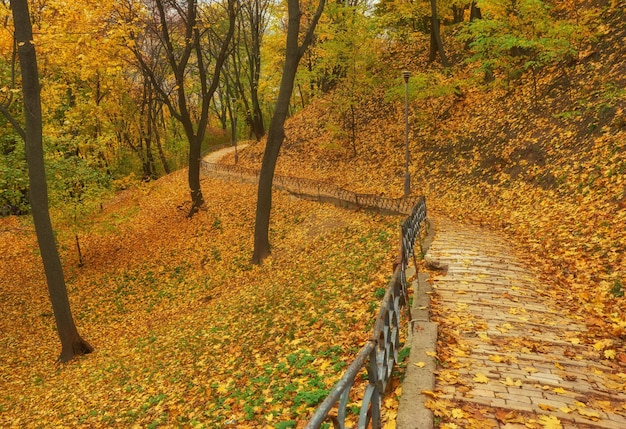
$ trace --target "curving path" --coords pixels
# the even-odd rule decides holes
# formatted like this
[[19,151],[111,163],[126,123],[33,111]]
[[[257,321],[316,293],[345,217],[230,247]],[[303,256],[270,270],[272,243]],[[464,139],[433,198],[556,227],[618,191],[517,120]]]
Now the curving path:
[[601,428],[626,429],[626,367],[601,359],[601,351],[589,344],[584,344],[578,333],[586,330],[585,325],[546,303],[540,293],[542,285],[536,276],[525,268],[506,241],[490,231],[441,218],[436,220],[435,237],[426,255],[426,262],[440,270],[431,281],[436,312],[434,321],[441,322],[439,330],[439,359],[449,364],[436,370],[436,400],[429,406],[436,409],[438,404],[447,409],[447,420],[461,428]]
[[[543,286],[535,275],[525,267],[505,239],[486,229],[462,224],[440,217],[435,220],[435,235],[425,257],[427,264],[436,272],[428,282],[420,274],[412,312],[414,316],[410,358],[397,420],[398,429],[427,429],[441,421],[422,406],[424,402],[447,422],[447,428],[501,428],[505,429],[544,428],[593,428],[626,429],[626,368],[600,359],[602,350],[594,349],[593,344],[584,344],[580,333],[586,330],[584,324],[546,303],[540,292]],[[440,364],[436,366],[433,352],[437,329],[428,316],[428,294],[435,300],[433,320],[439,324],[438,335]],[[235,148],[228,147],[206,155],[205,161],[214,163]]]
[[249,144],[238,144],[235,149],[235,146],[231,146],[225,147],[209,153],[203,158],[204,161],[210,163],[217,163],[222,158],[228,154],[235,152],[236,149],[239,151],[245,149]]

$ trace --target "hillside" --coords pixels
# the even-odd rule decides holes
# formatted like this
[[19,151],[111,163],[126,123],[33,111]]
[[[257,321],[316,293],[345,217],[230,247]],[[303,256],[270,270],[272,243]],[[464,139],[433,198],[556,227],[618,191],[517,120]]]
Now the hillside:
[[[576,57],[566,64],[540,70],[535,77],[525,75],[508,83],[482,84],[471,79],[471,68],[460,62],[451,71],[461,85],[452,94],[411,101],[411,150],[412,193],[426,195],[429,208],[435,216],[449,216],[504,232],[525,253],[528,264],[540,272],[546,286],[536,292],[586,321],[589,331],[587,340],[591,345],[602,339],[626,362],[626,308],[624,294],[626,287],[626,71],[625,47],[626,29],[623,2],[615,2],[593,18],[598,30]],[[402,192],[404,153],[403,102],[389,100],[382,88],[359,107],[358,135],[355,156],[350,139],[337,137],[332,93],[295,115],[288,124],[286,137],[276,172],[329,180],[353,190],[400,196]],[[387,61],[390,69],[400,70],[408,65],[420,72],[441,76],[437,65],[425,64],[425,55],[404,46],[400,52],[390,52]],[[249,148],[240,159],[242,164],[254,168],[259,168],[263,149],[262,143]],[[452,46],[453,57],[463,59],[462,46]],[[605,356],[601,347],[597,359],[615,359],[611,352]],[[443,76],[441,83],[455,82],[452,78]]]
[[261,267],[250,265],[254,211],[255,187],[205,178],[202,182],[208,208],[187,219],[185,170],[126,191],[104,204],[104,209],[91,220],[93,229],[80,237],[86,265],[79,268],[70,227],[56,222],[71,302],[80,332],[95,348],[95,352],[59,367],[54,363],[59,347],[32,225],[26,218],[0,218],[0,301],[5,315],[0,322],[0,426],[5,427],[186,427],[272,427],[279,421],[286,428],[304,421],[369,336],[379,303],[380,291],[387,284],[396,250],[398,219],[350,211],[295,199],[277,192],[272,226],[273,256]]

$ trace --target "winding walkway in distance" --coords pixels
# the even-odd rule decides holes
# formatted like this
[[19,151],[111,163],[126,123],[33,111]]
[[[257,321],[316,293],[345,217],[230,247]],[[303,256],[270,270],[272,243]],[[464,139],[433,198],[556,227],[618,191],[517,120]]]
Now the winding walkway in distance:
[[[439,348],[441,364],[436,368],[435,392],[418,392],[423,402],[431,401],[430,408],[439,409],[448,416],[444,419],[460,428],[595,428],[626,429],[626,367],[614,361],[600,359],[602,351],[583,341],[579,334],[587,329],[581,321],[548,304],[539,292],[543,286],[536,275],[522,263],[506,240],[492,231],[438,217],[435,221],[435,236],[425,257],[426,263],[438,270],[431,280],[434,320],[439,323]],[[399,429],[419,429],[411,424],[398,424]],[[407,387],[403,385],[403,396]]]
[[238,144],[237,147],[233,146],[228,146],[209,153],[203,157],[203,161],[210,163],[217,163],[225,156],[236,151],[236,150],[240,151],[246,148],[249,145],[244,143],[245,144]]

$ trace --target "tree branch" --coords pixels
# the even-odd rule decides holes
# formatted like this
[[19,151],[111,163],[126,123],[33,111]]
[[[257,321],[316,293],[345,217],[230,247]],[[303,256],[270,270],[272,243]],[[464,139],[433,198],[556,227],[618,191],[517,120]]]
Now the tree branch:
[[26,140],[26,134],[24,130],[17,120],[11,114],[4,105],[0,104],[0,111],[12,125],[24,141]]

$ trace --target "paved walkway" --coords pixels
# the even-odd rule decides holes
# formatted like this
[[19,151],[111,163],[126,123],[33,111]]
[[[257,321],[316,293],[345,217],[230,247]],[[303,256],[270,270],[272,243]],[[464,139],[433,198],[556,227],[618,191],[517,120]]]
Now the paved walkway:
[[202,159],[205,161],[211,163],[217,163],[225,156],[236,151],[240,151],[246,148],[249,145],[245,143],[243,144],[238,144],[237,147],[231,146],[225,147],[209,153]]
[[425,259],[442,270],[432,280],[435,322],[446,320],[439,327],[439,360],[447,363],[436,370],[436,385],[437,399],[433,404],[442,406],[445,417],[440,420],[454,423],[460,428],[603,428],[626,429],[626,368],[600,359],[602,351],[585,342],[579,334],[587,328],[563,312],[549,306],[538,292],[543,286],[536,277],[523,266],[505,240],[486,230],[459,224],[445,219],[436,219],[434,238]]

